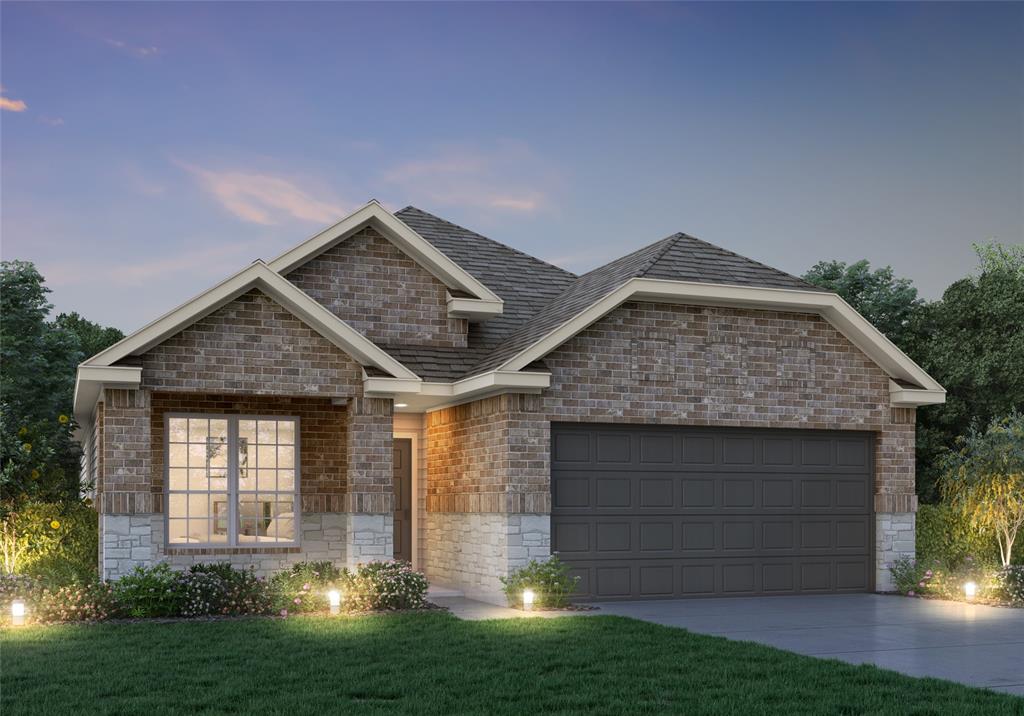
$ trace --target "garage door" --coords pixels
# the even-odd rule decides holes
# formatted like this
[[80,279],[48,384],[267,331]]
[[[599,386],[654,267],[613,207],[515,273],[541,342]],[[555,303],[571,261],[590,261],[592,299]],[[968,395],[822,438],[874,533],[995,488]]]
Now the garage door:
[[868,433],[562,424],[552,425],[552,547],[580,578],[579,597],[597,600],[853,592],[873,589],[872,438]]

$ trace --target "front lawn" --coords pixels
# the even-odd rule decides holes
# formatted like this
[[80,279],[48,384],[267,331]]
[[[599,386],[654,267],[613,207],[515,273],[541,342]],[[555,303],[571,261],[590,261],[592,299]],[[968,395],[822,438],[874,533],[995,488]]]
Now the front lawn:
[[916,679],[868,666],[853,666],[611,616],[464,622],[442,613],[355,617],[311,617],[204,622],[116,624],[7,629],[0,643],[0,708],[5,716],[26,713],[264,713],[297,714],[368,713],[437,713],[526,714],[588,712],[607,714],[677,712],[736,714],[767,713],[951,713],[1024,714],[1024,700],[936,680]]

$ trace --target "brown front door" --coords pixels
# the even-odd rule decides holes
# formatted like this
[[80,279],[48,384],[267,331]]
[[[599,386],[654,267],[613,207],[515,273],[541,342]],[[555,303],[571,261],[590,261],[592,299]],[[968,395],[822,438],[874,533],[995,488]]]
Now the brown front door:
[[395,560],[412,561],[411,528],[412,488],[411,481],[412,472],[411,465],[412,459],[411,440],[407,438],[395,438],[394,442],[393,473],[394,495],[394,556]]

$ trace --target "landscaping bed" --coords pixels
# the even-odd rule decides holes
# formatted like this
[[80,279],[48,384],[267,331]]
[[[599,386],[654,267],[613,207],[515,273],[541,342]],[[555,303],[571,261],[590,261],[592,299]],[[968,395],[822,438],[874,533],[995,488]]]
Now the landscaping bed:
[[619,617],[598,616],[465,622],[438,611],[419,614],[199,621],[178,624],[76,625],[6,629],[0,638],[4,664],[0,678],[4,715],[76,713],[317,713],[478,713],[482,714],[571,713],[625,714],[675,712],[710,714],[807,713],[1024,714],[1023,699],[938,680],[918,679],[880,669],[806,657],[755,644],[735,642]]

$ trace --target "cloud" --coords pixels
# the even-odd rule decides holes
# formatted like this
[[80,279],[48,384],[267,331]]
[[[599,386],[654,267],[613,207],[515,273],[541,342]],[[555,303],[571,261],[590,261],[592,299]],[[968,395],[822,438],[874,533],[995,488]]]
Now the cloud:
[[0,109],[8,111],[19,112],[24,112],[27,108],[27,104],[21,100],[13,100],[6,97],[0,97]]
[[161,53],[159,48],[155,46],[139,46],[130,44],[120,40],[106,38],[104,41],[111,46],[139,58],[146,58],[154,56]]
[[227,210],[243,221],[264,225],[272,225],[288,219],[296,219],[312,223],[325,224],[335,222],[348,213],[345,207],[335,201],[315,197],[290,180],[274,175],[237,170],[217,171],[182,162],[174,161],[178,166],[192,174],[202,188],[211,195]]
[[522,142],[504,141],[491,148],[456,146],[441,147],[427,157],[403,163],[384,172],[382,178],[384,183],[400,189],[409,201],[421,201],[434,205],[467,207],[490,212],[529,214],[549,207],[561,184],[559,172]]
[[49,126],[63,126],[65,123],[63,119],[59,117],[51,117],[43,116],[38,118],[40,122]]

